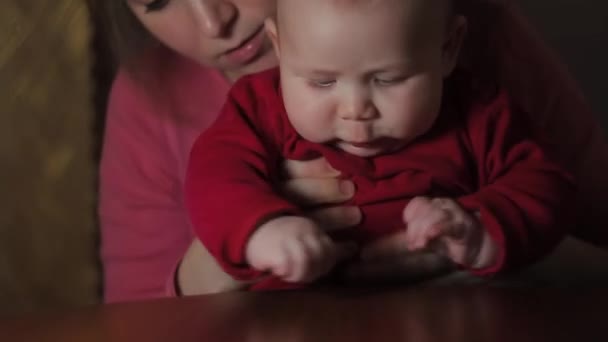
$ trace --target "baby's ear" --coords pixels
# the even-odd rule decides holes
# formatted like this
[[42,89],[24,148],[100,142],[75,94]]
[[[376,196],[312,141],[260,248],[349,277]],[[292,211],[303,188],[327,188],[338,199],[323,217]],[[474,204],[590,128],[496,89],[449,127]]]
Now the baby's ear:
[[446,34],[446,38],[443,45],[443,76],[448,77],[456,67],[465,36],[467,32],[467,20],[464,16],[458,15],[450,21]]
[[280,58],[280,51],[278,39],[278,32],[276,22],[273,18],[267,18],[265,21],[265,30],[272,43],[273,47],[278,58]]

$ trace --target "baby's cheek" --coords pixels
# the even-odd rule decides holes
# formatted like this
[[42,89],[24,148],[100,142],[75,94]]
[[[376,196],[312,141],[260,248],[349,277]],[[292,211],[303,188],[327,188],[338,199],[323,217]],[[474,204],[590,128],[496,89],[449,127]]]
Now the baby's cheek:
[[331,120],[330,116],[319,112],[304,113],[300,112],[301,113],[294,113],[289,115],[291,123],[300,136],[309,141],[317,143],[323,143],[334,139],[335,137],[332,120]]
[[432,106],[425,105],[424,100],[421,104],[417,98],[410,101],[406,101],[400,105],[389,108],[383,112],[382,122],[385,127],[390,133],[391,137],[410,141],[428,132],[432,127],[438,116],[438,112],[436,108]]

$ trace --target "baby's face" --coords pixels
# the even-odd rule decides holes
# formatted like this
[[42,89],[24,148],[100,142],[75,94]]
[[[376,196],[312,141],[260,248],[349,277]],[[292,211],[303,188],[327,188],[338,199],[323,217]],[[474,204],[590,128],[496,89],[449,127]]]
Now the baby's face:
[[269,21],[267,26],[274,41],[280,63],[282,92],[289,119],[299,134],[309,141],[333,145],[349,153],[363,157],[369,157],[398,150],[429,130],[437,118],[441,103],[443,78],[452,70],[445,51],[447,13],[436,5],[444,0],[375,0],[367,1],[311,0],[280,0],[277,28]]

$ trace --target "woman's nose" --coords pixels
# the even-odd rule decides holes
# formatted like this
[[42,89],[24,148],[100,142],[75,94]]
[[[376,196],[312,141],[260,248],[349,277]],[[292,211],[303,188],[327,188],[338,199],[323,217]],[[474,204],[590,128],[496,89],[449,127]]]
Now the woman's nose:
[[198,14],[200,28],[205,35],[212,38],[219,38],[229,35],[237,15],[237,9],[232,1],[222,0],[198,0],[196,3],[196,10]]

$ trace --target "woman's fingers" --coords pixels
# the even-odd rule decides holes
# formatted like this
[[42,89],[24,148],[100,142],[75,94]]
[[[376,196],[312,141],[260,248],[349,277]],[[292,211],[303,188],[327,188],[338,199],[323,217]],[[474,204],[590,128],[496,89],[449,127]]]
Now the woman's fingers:
[[327,163],[324,158],[321,158],[310,161],[297,161],[289,160],[284,163],[288,180],[282,184],[282,191],[285,196],[296,204],[303,206],[311,206],[323,204],[332,204],[346,202],[354,196],[355,192],[355,186],[353,182],[348,180],[341,180],[337,178],[340,174]]
[[[289,180],[282,184],[282,192],[285,197],[300,206],[311,208],[316,206],[343,203],[349,200],[354,196],[356,189],[353,181],[336,179],[341,174],[331,167],[323,157],[310,161],[297,161],[289,160],[285,162],[286,173]],[[343,206],[327,207],[310,211],[307,216],[316,221],[321,228],[327,233],[355,226],[360,223],[362,216],[360,209],[356,207]]]
[[361,253],[361,259],[365,261],[380,260],[389,260],[394,257],[407,253],[407,244],[408,238],[407,231],[404,230],[379,239],[364,247]]
[[345,180],[341,180],[334,178],[295,178],[289,180],[282,184],[282,192],[288,199],[297,204],[303,206],[310,206],[322,204],[340,203],[345,202],[352,198],[355,192],[355,186],[351,181]]
[[415,222],[406,229],[381,238],[364,247],[361,253],[361,259],[365,261],[384,260],[388,260],[408,254],[419,254],[424,251],[432,251],[436,253],[443,250],[433,242],[429,237],[425,236],[425,230]]
[[359,247],[356,243],[352,242],[347,242],[343,243],[339,243],[335,244],[335,259],[337,264],[343,261],[346,261],[353,258],[359,251]]
[[362,216],[360,209],[358,207],[348,206],[340,206],[338,207],[332,207],[320,209],[311,212],[307,215],[316,222],[320,228],[324,230],[326,233],[330,234],[335,231],[353,227],[360,223]]
[[331,167],[323,157],[308,161],[304,161],[286,160],[284,164],[284,168],[288,179],[311,178],[335,178],[339,176],[340,172]]
[[403,253],[399,255],[394,255],[389,258],[385,259],[363,260],[348,267],[345,272],[346,278],[355,282],[366,281],[380,282],[387,281],[418,281],[445,274],[453,270],[455,266],[448,259],[433,253]]

